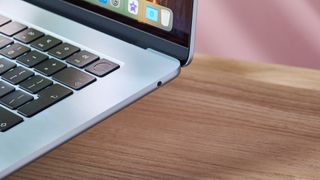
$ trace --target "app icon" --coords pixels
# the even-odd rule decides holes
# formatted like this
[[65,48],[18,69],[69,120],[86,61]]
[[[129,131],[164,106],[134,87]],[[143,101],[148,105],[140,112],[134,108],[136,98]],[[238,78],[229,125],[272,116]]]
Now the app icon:
[[171,16],[171,12],[169,10],[165,9],[161,9],[161,24],[166,27],[168,27],[170,24]]
[[157,22],[158,22],[158,11],[159,13],[158,9],[155,8],[150,5],[149,4],[146,8],[146,18],[152,21]]
[[100,3],[107,4],[109,0],[99,0]]
[[128,12],[132,14],[137,15],[139,10],[139,1],[137,0],[129,0],[128,3]]
[[119,8],[120,6],[121,0],[110,0],[111,5],[114,7]]

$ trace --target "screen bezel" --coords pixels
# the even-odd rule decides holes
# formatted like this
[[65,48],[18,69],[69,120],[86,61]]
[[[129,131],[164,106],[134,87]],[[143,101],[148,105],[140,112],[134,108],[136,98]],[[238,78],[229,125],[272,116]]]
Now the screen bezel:
[[[173,57],[180,60],[182,66],[189,64],[193,54],[194,40],[195,13],[193,15],[192,26],[190,30],[189,44],[188,47],[185,47],[176,43],[167,40],[149,33],[133,27],[122,23],[88,10],[61,0],[52,0],[48,1],[40,0],[23,0],[25,1],[63,16],[76,21],[80,23],[123,40],[143,48],[148,49],[152,49]],[[193,11],[195,12],[196,6],[196,0],[193,0]]]

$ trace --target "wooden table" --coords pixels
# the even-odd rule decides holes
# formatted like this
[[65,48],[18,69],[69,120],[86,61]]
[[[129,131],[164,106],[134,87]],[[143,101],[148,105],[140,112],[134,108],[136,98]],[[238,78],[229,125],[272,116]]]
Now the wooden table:
[[181,76],[170,84],[144,98],[128,108],[76,138],[16,173],[8,179],[119,179],[252,179],[320,179],[320,72],[310,70],[274,65],[256,64],[247,62],[217,59],[197,55],[193,63],[190,67],[183,69]]

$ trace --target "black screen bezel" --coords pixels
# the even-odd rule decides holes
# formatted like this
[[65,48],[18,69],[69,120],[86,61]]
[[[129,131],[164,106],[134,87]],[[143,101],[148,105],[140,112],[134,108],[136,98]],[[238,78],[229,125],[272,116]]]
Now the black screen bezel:
[[190,52],[191,36],[192,33],[190,28],[190,35],[189,40],[188,47],[186,47],[149,33],[112,19],[80,7],[61,0],[52,0],[48,1],[44,0],[23,0],[25,1],[46,9],[65,17],[76,21],[85,25],[93,28],[118,38],[146,49],[148,48],[156,50],[162,52],[167,55],[172,56],[180,60],[182,66],[186,64],[189,59]]

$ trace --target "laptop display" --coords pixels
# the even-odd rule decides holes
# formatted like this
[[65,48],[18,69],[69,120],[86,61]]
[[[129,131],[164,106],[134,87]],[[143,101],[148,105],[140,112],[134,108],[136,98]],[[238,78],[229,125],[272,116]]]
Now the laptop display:
[[121,22],[152,34],[163,38],[188,48],[190,39],[189,38],[191,31],[191,25],[193,5],[193,0],[65,0],[68,2],[99,14]]

